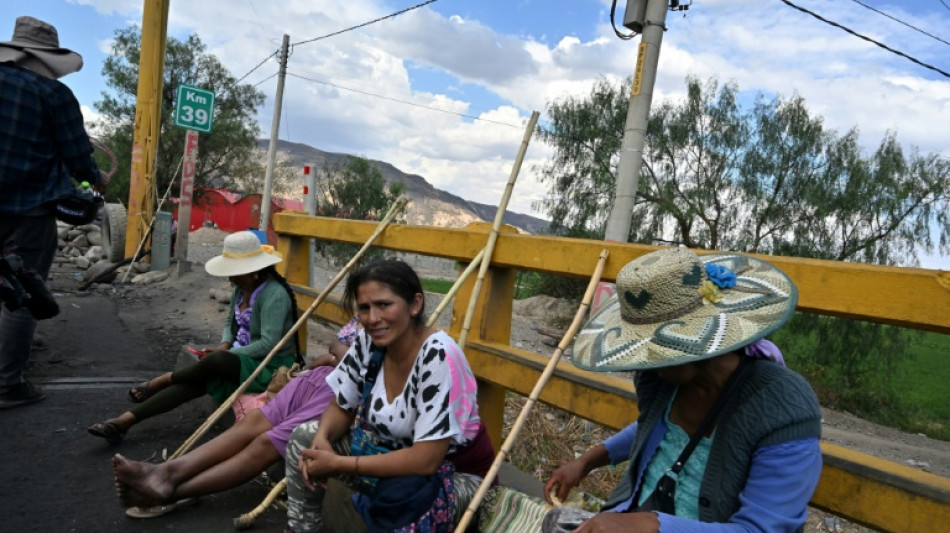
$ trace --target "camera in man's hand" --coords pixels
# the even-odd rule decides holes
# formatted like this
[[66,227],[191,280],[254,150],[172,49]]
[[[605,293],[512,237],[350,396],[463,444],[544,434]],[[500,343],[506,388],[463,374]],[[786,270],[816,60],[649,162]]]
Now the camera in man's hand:
[[59,307],[55,299],[46,287],[43,279],[36,271],[25,269],[21,258],[13,253],[0,256],[0,301],[12,312],[24,307],[30,312],[34,319],[40,320],[55,317],[59,312]]

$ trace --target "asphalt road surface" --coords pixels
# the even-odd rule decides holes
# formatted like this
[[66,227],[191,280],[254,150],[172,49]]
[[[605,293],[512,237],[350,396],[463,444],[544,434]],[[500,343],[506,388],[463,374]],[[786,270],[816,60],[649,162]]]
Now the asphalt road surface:
[[[198,506],[148,520],[128,518],[120,505],[114,489],[110,459],[117,451],[132,459],[159,461],[164,454],[171,455],[210,414],[210,402],[195,402],[139,424],[127,436],[124,442],[114,447],[88,434],[86,428],[92,423],[118,415],[129,407],[127,392],[130,386],[172,368],[176,358],[165,349],[155,349],[159,345],[179,342],[178,338],[161,339],[163,328],[130,327],[124,320],[115,299],[103,294],[76,295],[71,292],[78,284],[70,272],[54,269],[52,284],[61,308],[61,315],[39,323],[38,332],[45,345],[34,352],[34,363],[27,376],[46,391],[48,399],[36,404],[0,411],[0,478],[0,532],[140,532],[179,531],[184,532],[233,531],[232,519],[256,507],[268,491],[263,483],[249,483],[239,488],[201,499]],[[286,513],[270,508],[254,523],[255,531],[282,531]],[[212,437],[234,422],[229,412],[208,434]],[[148,312],[148,302],[143,302],[138,312]],[[165,318],[157,315],[155,323],[159,325]]]

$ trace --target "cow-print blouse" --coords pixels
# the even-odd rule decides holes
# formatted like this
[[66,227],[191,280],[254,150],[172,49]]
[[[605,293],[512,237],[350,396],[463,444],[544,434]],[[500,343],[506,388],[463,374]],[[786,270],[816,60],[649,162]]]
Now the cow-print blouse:
[[[479,424],[476,395],[476,380],[460,348],[450,336],[441,331],[435,331],[422,345],[403,390],[390,404],[387,400],[384,382],[384,368],[380,369],[369,399],[368,424],[382,443],[394,449],[409,447],[415,442],[439,440],[451,437],[449,453],[472,440],[477,432]],[[327,378],[339,406],[346,411],[356,411],[362,398],[363,382],[367,366],[371,358],[371,340],[365,331],[360,331],[339,365]]]

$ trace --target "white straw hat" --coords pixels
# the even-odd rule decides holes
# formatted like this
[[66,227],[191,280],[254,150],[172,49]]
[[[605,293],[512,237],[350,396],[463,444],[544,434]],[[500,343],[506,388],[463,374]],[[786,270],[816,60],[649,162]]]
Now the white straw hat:
[[256,272],[282,261],[282,256],[270,245],[262,245],[257,235],[248,231],[241,231],[228,235],[223,242],[223,250],[222,254],[211,259],[205,264],[205,269],[210,275],[226,277],[242,275]]
[[670,248],[649,253],[629,263],[619,272],[616,280],[617,294],[608,299],[590,318],[576,338],[571,356],[574,366],[595,371],[632,371],[672,366],[706,359],[733,351],[764,337],[784,324],[794,312],[797,300],[797,288],[785,274],[768,263],[740,254],[715,254],[699,256],[684,248]]
[[16,19],[12,40],[0,42],[0,62],[14,61],[18,66],[28,66],[34,62],[38,62],[56,78],[78,71],[83,67],[82,57],[76,52],[59,46],[58,32],[52,25],[32,17],[22,16]]

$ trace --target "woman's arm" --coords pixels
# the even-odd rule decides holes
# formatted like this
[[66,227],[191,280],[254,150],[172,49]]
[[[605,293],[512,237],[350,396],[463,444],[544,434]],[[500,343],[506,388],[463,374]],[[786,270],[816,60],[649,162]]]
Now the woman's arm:
[[[282,286],[277,281],[270,281],[265,289],[260,292],[255,302],[251,323],[251,342],[246,346],[230,349],[233,353],[247,356],[257,359],[261,359],[269,353],[285,335],[289,328],[285,327],[292,315],[291,300]],[[259,325],[259,329],[256,333],[253,327],[255,322]],[[293,346],[289,340],[285,347]]]
[[[414,475],[431,475],[438,471],[447,453],[450,439],[416,442],[413,446],[378,455],[354,456],[342,456],[322,450],[303,450],[301,456],[301,462],[306,461],[306,477],[314,479],[345,473],[373,477],[390,477]],[[320,429],[315,440],[320,439]]]

